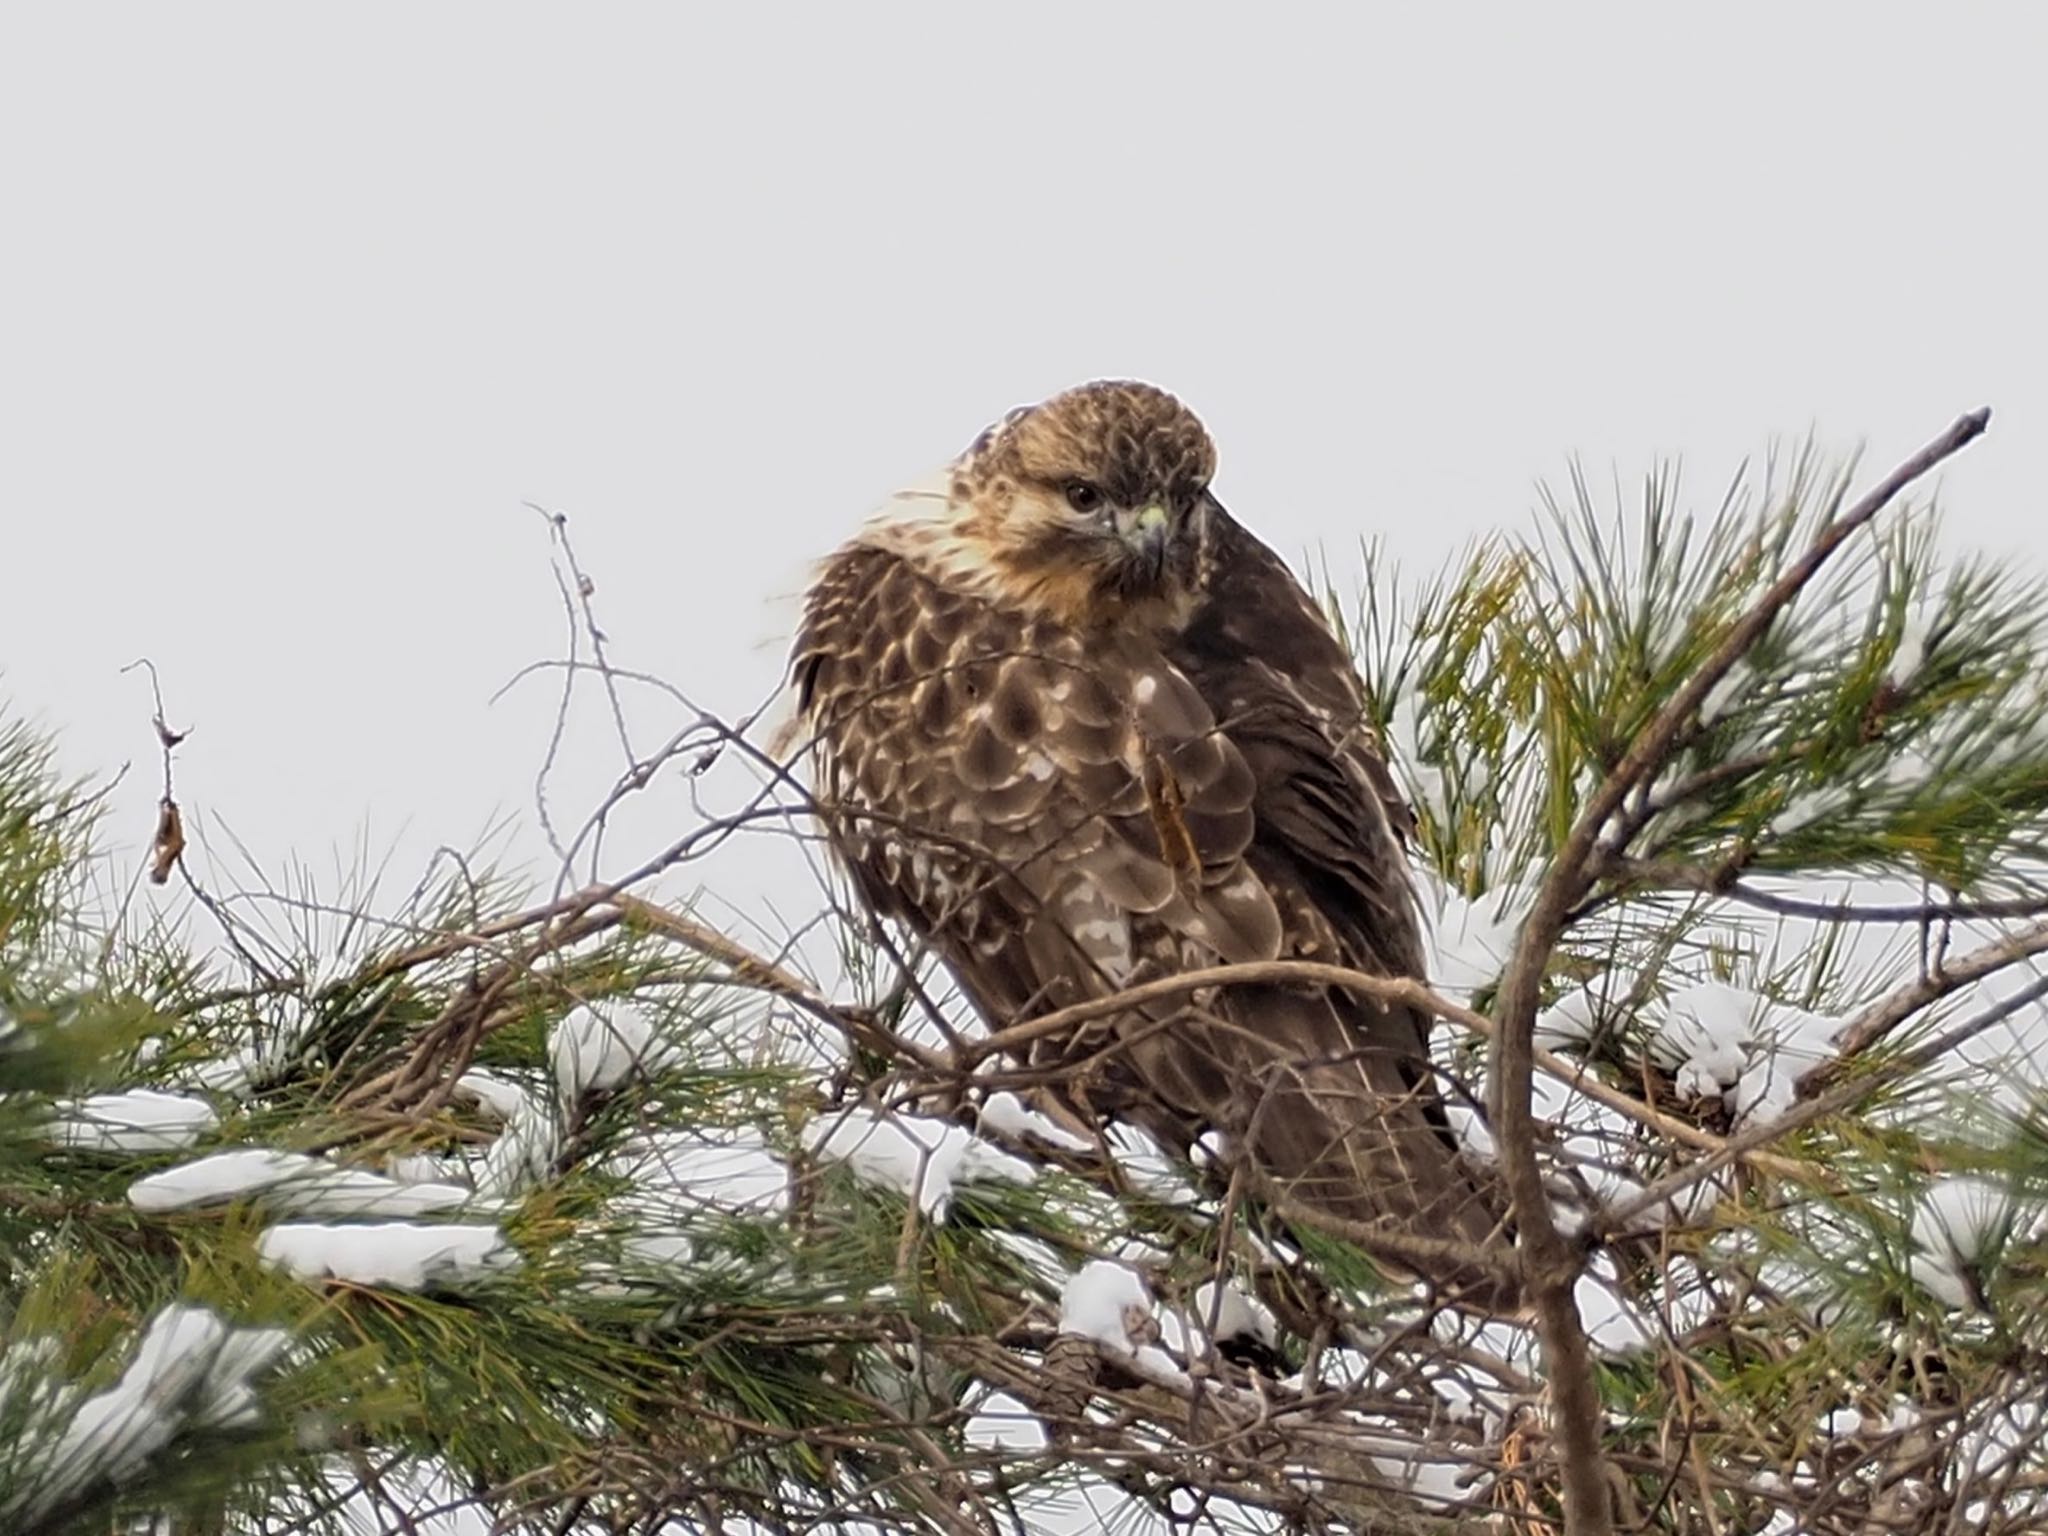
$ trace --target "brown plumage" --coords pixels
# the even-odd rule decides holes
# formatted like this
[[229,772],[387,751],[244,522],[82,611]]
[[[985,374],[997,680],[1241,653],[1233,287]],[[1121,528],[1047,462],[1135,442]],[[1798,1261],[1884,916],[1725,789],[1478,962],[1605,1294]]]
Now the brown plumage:
[[[1227,514],[1209,491],[1215,453],[1202,424],[1173,397],[1144,384],[1097,382],[1010,414],[930,485],[904,492],[825,566],[808,596],[792,663],[823,818],[835,849],[874,908],[924,935],[992,1025],[1002,1027],[1160,975],[1223,963],[1299,957],[1390,976],[1422,976],[1423,952],[1401,841],[1409,815],[1379,754],[1352,661],[1283,562]],[[1033,1063],[1072,1066],[1059,1090],[1084,1115],[1130,1120],[1180,1152],[1214,1129],[1260,1181],[1314,1211],[1389,1232],[1380,1256],[1490,1305],[1512,1298],[1454,1259],[1418,1264],[1413,1238],[1493,1242],[1496,1203],[1457,1156],[1427,1058],[1428,1018],[1325,986],[1237,986],[1126,1012],[1030,1046]]]

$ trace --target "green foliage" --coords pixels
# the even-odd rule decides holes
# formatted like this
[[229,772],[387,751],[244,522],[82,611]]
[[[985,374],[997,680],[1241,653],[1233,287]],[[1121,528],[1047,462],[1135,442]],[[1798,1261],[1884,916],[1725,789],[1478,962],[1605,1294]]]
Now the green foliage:
[[[1001,1076],[950,1082],[930,1064],[965,1011],[928,993],[859,913],[836,914],[837,984],[820,989],[678,917],[654,922],[606,887],[541,902],[479,861],[449,861],[388,909],[373,880],[251,882],[217,943],[95,909],[90,798],[55,776],[47,743],[0,725],[0,1504],[25,1531],[105,1530],[153,1514],[180,1533],[339,1528],[382,1484],[405,1503],[432,1477],[516,1529],[1034,1529],[1080,1483],[1236,1528],[1530,1529],[1557,1518],[1559,1472],[1537,1403],[1548,1362],[1516,1326],[1429,1315],[1355,1245],[1229,1197],[1227,1170],[1182,1168],[1127,1140],[1084,1149],[1012,1142],[1035,1176],[960,1180],[944,1218],[818,1149],[832,1115],[889,1105],[963,1127]],[[1645,1530],[1857,1529],[1909,1482],[1946,1510],[2032,1518],[2048,1464],[2007,1442],[2048,1403],[2048,1097],[2009,1020],[1953,1031],[2013,987],[2000,962],[1951,987],[1942,979],[2043,903],[2048,589],[2012,572],[1944,557],[1923,509],[1889,513],[1858,534],[1743,655],[1612,818],[1544,976],[1543,1156],[1599,1252],[1588,1281],[1637,1332],[1598,1331],[1593,1369],[1623,1511]],[[1844,503],[1848,481],[1802,449],[1735,483],[1709,515],[1685,514],[1675,473],[1607,506],[1580,475],[1528,538],[1496,537],[1408,595],[1379,572],[1336,618],[1363,658],[1379,727],[1412,791],[1435,904],[1514,917],[1566,846],[1594,791]],[[415,1218],[499,1227],[517,1263],[428,1285],[292,1278],[263,1256],[280,1222],[357,1219],[293,1211],[293,1189],[159,1212],[130,1200],[137,1180],[239,1146],[475,1186],[462,1210]],[[42,1506],[28,1501],[39,1448],[89,1394],[113,1389],[174,1303],[293,1340],[249,1379],[264,1412],[220,1425],[188,1412],[169,1443]],[[1280,1320],[1270,1379],[1166,1335],[1168,1371],[1134,1354],[1095,1362],[1094,1407],[1055,1447],[992,1438],[988,1408],[1052,1420],[1062,1285],[1102,1255],[1137,1266],[1166,1310],[1190,1318],[1201,1286],[1222,1277],[1255,1292]],[[1714,1082],[1673,1022],[1686,996],[1749,1000],[1749,1055],[1800,1077],[1772,1113],[1838,1096],[1727,1167],[1702,1161],[1749,1128],[1748,1077]],[[114,1087],[179,1094],[213,1111],[190,1145],[112,1148],[77,1130],[79,1096]],[[644,1022],[659,1051],[598,1090],[565,1088],[560,1042],[589,1013]],[[1790,1053],[1810,1014],[1838,1023],[1916,983],[1933,988],[1837,1059]],[[1470,1473],[1459,1492],[1422,1499],[1401,1486],[1389,1442]],[[1981,904],[1879,923],[1827,901],[1889,901]],[[775,776],[745,815],[769,823],[803,813]],[[1673,1178],[1670,1201],[1609,1232],[1605,1217]],[[1447,1053],[1477,1096],[1486,1053],[1447,1036]],[[524,1098],[508,1122],[471,1073]]]
[[[2048,733],[2040,729],[2045,626],[2041,586],[1973,560],[1951,565],[1937,551],[1931,514],[1909,512],[1857,538],[1715,689],[1659,777],[1641,791],[1626,812],[1633,858],[1684,861],[1733,875],[1907,875],[1959,893],[1988,895],[2036,888],[2048,804]],[[1638,732],[1725,641],[1732,626],[1841,507],[1847,478],[1823,474],[1811,448],[1770,464],[1754,492],[1739,480],[1705,524],[1678,511],[1674,473],[1646,480],[1634,516],[1600,506],[1582,477],[1532,540],[1495,539],[1404,605],[1377,596],[1349,617],[1376,687],[1376,713],[1416,791],[1428,858],[1458,889],[1472,894],[1518,880],[1556,854],[1580,807]]]

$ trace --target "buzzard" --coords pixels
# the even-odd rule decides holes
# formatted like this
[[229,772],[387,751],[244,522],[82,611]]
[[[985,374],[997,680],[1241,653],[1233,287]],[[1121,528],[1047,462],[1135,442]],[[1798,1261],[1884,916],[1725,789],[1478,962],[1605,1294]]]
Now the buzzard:
[[[1186,969],[1285,958],[1326,961],[1384,976],[1422,976],[1423,951],[1402,844],[1411,816],[1379,754],[1353,662],[1284,562],[1228,514],[1210,490],[1216,454],[1203,424],[1174,397],[1145,383],[1095,381],[1007,415],[933,481],[903,491],[824,565],[805,601],[791,667],[827,836],[867,901],[923,936],[992,1026],[1002,1027]],[[1429,1017],[1328,985],[1232,985],[1127,1009],[1024,1047],[1068,1106],[1093,1122],[1121,1117],[1183,1154],[1208,1133],[1295,1217],[1334,1216],[1399,1272],[1419,1275],[1480,1305],[1509,1305],[1504,1288],[1458,1254],[1497,1237],[1497,1201],[1458,1156],[1428,1059]]]

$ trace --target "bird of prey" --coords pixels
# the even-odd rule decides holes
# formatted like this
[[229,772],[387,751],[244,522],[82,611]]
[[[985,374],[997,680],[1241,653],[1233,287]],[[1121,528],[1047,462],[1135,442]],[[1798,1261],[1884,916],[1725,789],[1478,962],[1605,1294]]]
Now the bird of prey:
[[[1216,455],[1206,428],[1172,395],[1144,383],[1098,380],[1013,412],[983,433],[938,478],[900,493],[822,568],[806,597],[791,664],[821,817],[832,846],[868,903],[925,938],[993,1028],[1002,1029],[1160,977],[1223,964],[1291,959],[1327,962],[1384,977],[1422,977],[1423,949],[1403,847],[1411,816],[1380,754],[1353,661],[1283,561],[1227,513],[1210,489]],[[1510,1306],[1509,1287],[1468,1255],[1498,1237],[1497,1200],[1458,1155],[1428,1058],[1429,1017],[1339,986],[1237,983],[1128,1007],[1019,1047],[1068,1108],[1090,1122],[1129,1121],[1183,1155],[1211,1133],[1292,1220],[1325,1217],[1387,1265],[1482,1306]]]

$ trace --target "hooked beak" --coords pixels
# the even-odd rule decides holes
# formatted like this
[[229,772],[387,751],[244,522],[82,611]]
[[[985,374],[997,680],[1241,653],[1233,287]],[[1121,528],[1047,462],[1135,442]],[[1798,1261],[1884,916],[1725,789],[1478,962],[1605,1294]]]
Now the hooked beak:
[[1116,530],[1135,561],[1155,577],[1165,569],[1165,546],[1174,529],[1174,518],[1157,502],[1149,502],[1136,510],[1116,512]]
[[1117,530],[1134,553],[1142,555],[1156,563],[1164,548],[1171,530],[1171,517],[1163,505],[1153,502],[1133,511],[1118,510],[1115,515]]

